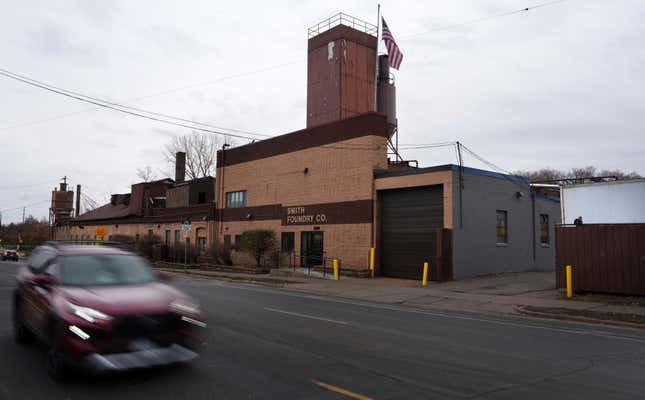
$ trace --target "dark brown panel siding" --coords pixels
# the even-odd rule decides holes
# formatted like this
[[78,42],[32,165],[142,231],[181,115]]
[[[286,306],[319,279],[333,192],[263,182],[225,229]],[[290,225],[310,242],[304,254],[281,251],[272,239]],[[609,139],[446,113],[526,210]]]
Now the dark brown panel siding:
[[319,126],[290,133],[228,150],[224,152],[218,150],[217,159],[217,167],[228,166],[288,153],[329,144],[360,137],[372,135],[387,137],[387,121],[384,115],[371,112],[354,117]]
[[[343,224],[372,223],[372,199],[331,203],[290,206],[284,206],[277,204],[239,208],[218,209],[216,215],[216,219],[220,219],[226,222],[234,221],[257,220],[281,220],[282,225],[310,225]],[[288,208],[303,207],[305,211],[304,215],[325,215],[325,220],[323,221],[313,219],[311,223],[287,223]]]
[[573,268],[573,290],[624,294],[645,295],[645,224],[586,224],[579,226],[556,226],[556,287],[561,288],[566,288],[566,278],[565,267],[570,264]]

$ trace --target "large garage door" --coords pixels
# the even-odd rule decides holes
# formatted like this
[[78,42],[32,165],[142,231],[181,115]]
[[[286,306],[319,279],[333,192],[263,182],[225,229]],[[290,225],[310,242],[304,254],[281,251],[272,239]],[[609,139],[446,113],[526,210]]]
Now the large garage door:
[[436,251],[436,230],[443,227],[443,185],[416,188],[379,191],[380,221],[380,256],[382,274],[386,276],[403,278],[420,279],[422,275],[423,261],[433,262]]

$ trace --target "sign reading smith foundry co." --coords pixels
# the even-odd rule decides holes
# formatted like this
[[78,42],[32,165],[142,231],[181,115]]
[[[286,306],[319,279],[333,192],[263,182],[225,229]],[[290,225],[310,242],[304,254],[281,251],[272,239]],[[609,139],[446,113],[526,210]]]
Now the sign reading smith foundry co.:
[[313,209],[314,207],[297,206],[295,207],[286,207],[286,215],[284,221],[283,219],[285,225],[295,225],[318,224],[323,224],[327,222],[327,217],[325,213],[318,210]]

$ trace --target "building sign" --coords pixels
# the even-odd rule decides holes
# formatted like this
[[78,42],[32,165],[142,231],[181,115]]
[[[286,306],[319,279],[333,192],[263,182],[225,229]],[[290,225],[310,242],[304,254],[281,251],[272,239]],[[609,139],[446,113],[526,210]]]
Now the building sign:
[[286,211],[286,216],[283,217],[283,225],[296,225],[319,224],[323,224],[327,223],[327,216],[324,210],[317,209],[317,207],[307,206],[298,206],[294,207],[285,207]]

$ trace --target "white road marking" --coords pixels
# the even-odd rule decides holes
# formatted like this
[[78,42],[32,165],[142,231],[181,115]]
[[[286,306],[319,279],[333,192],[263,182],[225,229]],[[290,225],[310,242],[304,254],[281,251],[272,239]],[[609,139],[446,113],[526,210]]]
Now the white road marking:
[[288,311],[277,309],[266,307],[264,307],[265,310],[296,316],[306,318],[318,320],[345,325],[349,324],[347,323],[349,322],[330,319],[319,317],[303,314]]
[[[365,307],[418,314],[453,319],[466,320],[500,325],[543,330],[562,333],[596,336],[609,339],[615,339],[641,343],[645,343],[645,340],[637,337],[615,334],[611,332],[594,330],[570,329],[544,326],[528,323],[524,323],[474,317],[462,315],[418,310],[384,304],[370,303],[363,301],[353,301],[340,298],[333,299],[331,298],[304,294],[298,291],[289,289],[277,289],[273,290],[266,288],[256,288],[249,285],[235,284],[230,284],[216,283],[211,280],[211,284],[218,286],[244,290],[274,294],[293,297],[360,306]],[[580,322],[576,322],[577,325],[591,325]],[[520,315],[515,318],[522,318]]]

